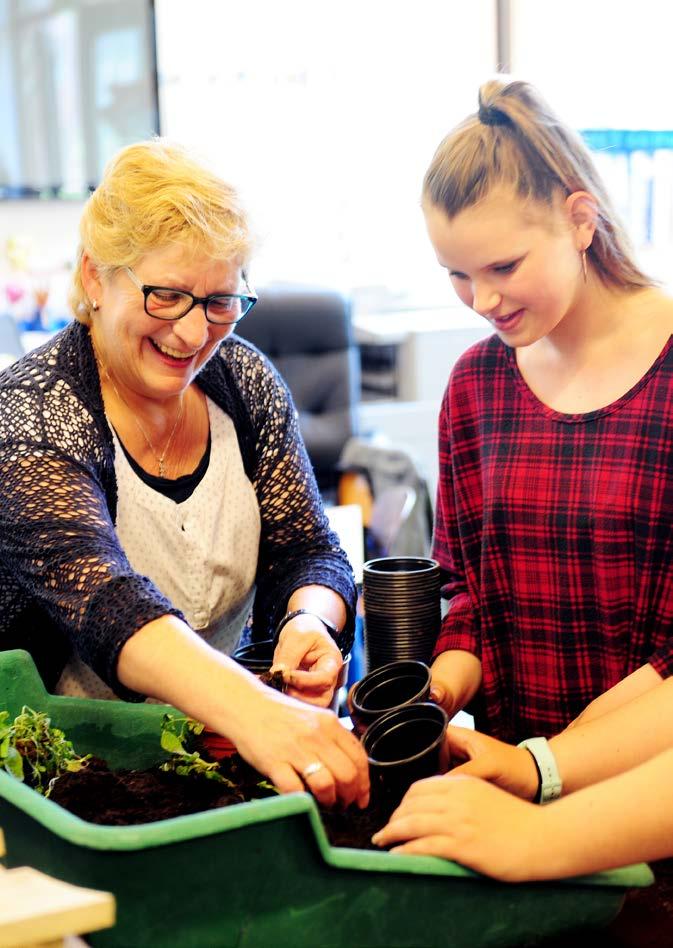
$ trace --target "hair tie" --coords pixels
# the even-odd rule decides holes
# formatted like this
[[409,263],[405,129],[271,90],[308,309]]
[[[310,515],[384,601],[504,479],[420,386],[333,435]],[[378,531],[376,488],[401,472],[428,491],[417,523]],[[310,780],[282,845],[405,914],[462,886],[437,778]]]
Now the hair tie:
[[495,106],[489,106],[479,105],[478,118],[483,125],[493,126],[512,125],[511,121],[506,114]]

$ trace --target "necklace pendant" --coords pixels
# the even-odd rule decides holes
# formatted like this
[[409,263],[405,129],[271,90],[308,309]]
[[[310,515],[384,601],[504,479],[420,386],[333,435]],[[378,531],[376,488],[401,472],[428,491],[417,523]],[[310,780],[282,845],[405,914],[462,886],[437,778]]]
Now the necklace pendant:
[[164,469],[163,458],[159,459],[158,464],[159,477],[164,477]]

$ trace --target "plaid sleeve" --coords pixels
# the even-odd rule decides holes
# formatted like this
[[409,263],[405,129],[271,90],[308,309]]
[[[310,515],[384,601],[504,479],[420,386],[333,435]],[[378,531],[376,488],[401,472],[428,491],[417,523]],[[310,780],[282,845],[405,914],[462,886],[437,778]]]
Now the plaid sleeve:
[[673,639],[670,638],[652,654],[649,660],[649,663],[664,679],[673,675]]
[[433,549],[433,556],[438,560],[442,574],[442,598],[449,602],[434,652],[435,656],[447,650],[456,649],[464,650],[481,657],[480,640],[474,605],[469,592],[461,546],[455,494],[453,451],[450,412],[451,383],[449,383],[441,408],[439,420],[439,469]]

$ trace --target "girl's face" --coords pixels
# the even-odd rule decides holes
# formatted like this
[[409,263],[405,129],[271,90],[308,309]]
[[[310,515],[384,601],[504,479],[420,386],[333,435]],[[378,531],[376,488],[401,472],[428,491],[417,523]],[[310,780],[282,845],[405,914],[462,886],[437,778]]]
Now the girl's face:
[[494,190],[482,201],[449,219],[443,210],[431,205],[424,206],[426,226],[440,265],[448,270],[453,285],[461,301],[489,321],[506,344],[515,347],[527,346],[552,333],[577,303],[585,287],[582,271],[581,250],[587,245],[583,228],[572,225],[570,210],[573,196],[550,207],[526,203],[503,190]]
[[[145,312],[143,294],[123,268],[108,278],[100,279],[90,263],[83,262],[83,277],[89,297],[97,300],[100,309],[92,314],[91,331],[96,351],[118,386],[142,397],[162,400],[177,395],[184,391],[224,338],[231,333],[233,327],[212,324],[206,320],[202,305],[198,305],[179,320],[165,321],[151,317]],[[174,246],[147,253],[132,270],[142,284],[185,290],[202,298],[215,293],[240,293],[241,269],[239,262],[213,260],[206,255],[192,254]]]

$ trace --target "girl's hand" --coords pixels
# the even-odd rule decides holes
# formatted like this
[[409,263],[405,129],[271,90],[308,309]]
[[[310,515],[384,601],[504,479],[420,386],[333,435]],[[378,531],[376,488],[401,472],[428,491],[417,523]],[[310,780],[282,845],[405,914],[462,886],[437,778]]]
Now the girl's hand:
[[477,691],[481,684],[481,664],[478,658],[470,653],[460,650],[449,650],[437,656],[432,665],[431,699],[442,706],[450,718],[465,707]]
[[287,694],[307,703],[327,708],[332,700],[343,661],[339,648],[318,618],[309,614],[303,614],[288,622],[282,630],[275,651],[272,672],[282,670]]
[[364,808],[369,801],[369,775],[366,754],[358,739],[341,724],[335,714],[320,708],[314,708],[267,688],[261,688],[252,705],[248,706],[244,727],[234,736],[237,749],[256,769],[265,774],[282,794],[309,789],[324,806],[333,806],[338,800],[344,807],[354,803]]
[[446,741],[446,753],[452,769],[452,775],[474,776],[484,779],[513,794],[526,800],[534,800],[538,791],[539,778],[537,768],[532,756],[527,750],[510,745],[476,731],[451,725],[447,728]]
[[540,850],[540,840],[544,838],[544,809],[522,801],[482,780],[466,776],[456,776],[455,772],[443,776],[433,777],[415,783],[409,790],[385,827],[373,836],[372,841],[377,845],[385,847],[393,846],[391,852],[431,855],[453,860],[477,871],[507,882],[515,882],[536,877],[535,860]]

